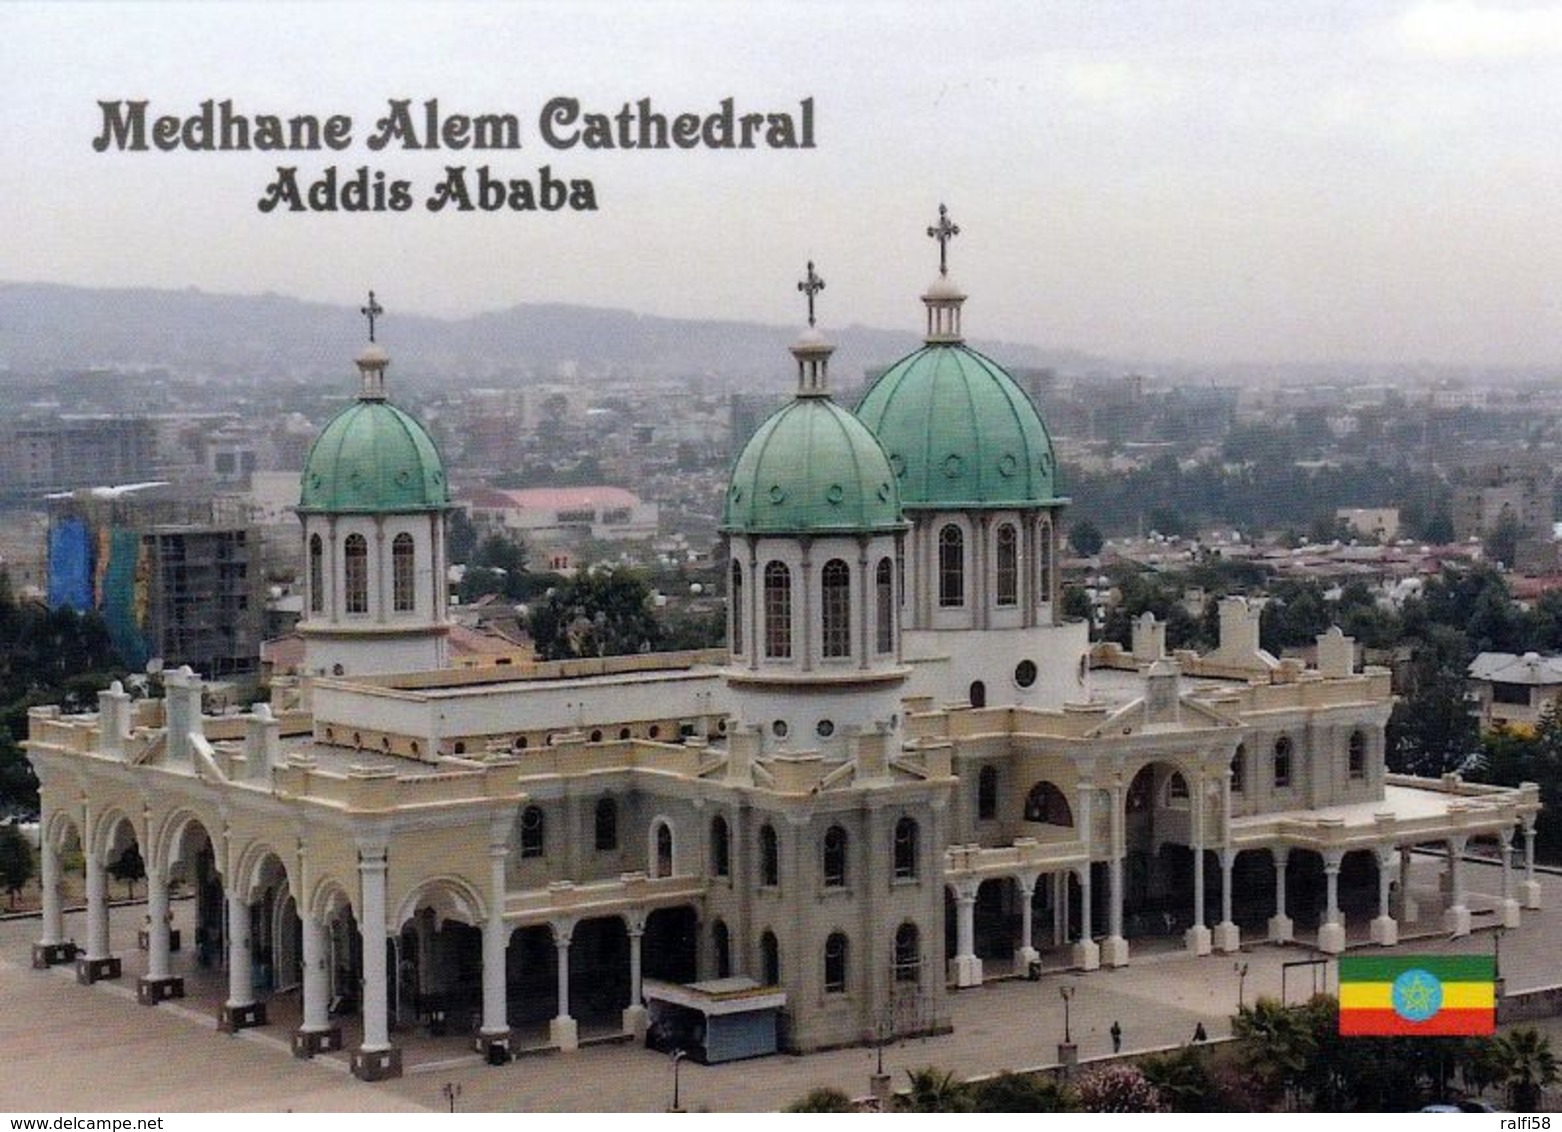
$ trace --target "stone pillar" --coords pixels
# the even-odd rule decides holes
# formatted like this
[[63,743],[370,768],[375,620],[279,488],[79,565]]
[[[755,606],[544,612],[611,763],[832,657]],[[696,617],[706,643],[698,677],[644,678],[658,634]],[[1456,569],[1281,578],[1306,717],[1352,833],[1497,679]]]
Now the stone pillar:
[[1201,771],[1190,784],[1191,847],[1193,860],[1194,904],[1191,925],[1185,935],[1185,946],[1192,955],[1208,955],[1212,949],[1212,935],[1205,922],[1205,878],[1204,837],[1205,780]]
[[557,1015],[550,1021],[550,1040],[562,1051],[568,1052],[578,1049],[578,1025],[569,1012],[569,952],[574,925],[573,921],[554,921],[551,925],[557,951],[557,988],[558,1000]]
[[86,892],[88,917],[86,954],[76,959],[77,980],[86,985],[100,980],[118,978],[121,974],[121,960],[110,953],[107,876],[97,853],[89,847],[85,853]]
[[634,1036],[637,1043],[644,1040],[648,1023],[647,1009],[643,1004],[642,971],[642,943],[645,930],[645,915],[632,915],[625,918],[630,948],[630,1001],[623,1014],[623,1028]]
[[228,996],[220,1012],[219,1029],[229,1033],[267,1023],[265,1004],[256,1001],[253,989],[250,928],[250,907],[238,889],[239,880],[233,875],[237,870],[230,867],[227,892],[228,946]]
[[1236,850],[1228,846],[1219,850],[1222,874],[1222,920],[1214,929],[1213,940],[1214,948],[1224,953],[1233,953],[1239,951],[1241,946],[1240,931],[1233,918],[1233,873]]
[[328,1014],[328,977],[326,951],[326,927],[324,922],[305,911],[302,917],[302,970],[303,978],[301,1027],[294,1033],[292,1046],[295,1057],[310,1057],[317,1053],[340,1050],[343,1044],[340,1027],[331,1026]]
[[1331,954],[1338,954],[1344,951],[1346,935],[1344,920],[1338,905],[1338,878],[1343,858],[1343,850],[1330,850],[1323,853],[1326,882],[1326,908],[1324,920],[1319,929],[1317,946],[1321,951]]
[[1469,934],[1471,930],[1471,917],[1466,901],[1464,881],[1463,858],[1467,845],[1467,836],[1457,836],[1448,838],[1447,849],[1449,876],[1449,903],[1444,916],[1444,928],[1451,936],[1458,937]]
[[374,1081],[401,1076],[401,1052],[389,1041],[386,894],[387,856],[384,846],[361,848],[359,864],[362,912],[359,924],[362,946],[363,987],[362,1004],[363,1039],[359,1048],[352,1053],[352,1073],[363,1080]]
[[1520,902],[1513,895],[1511,857],[1513,830],[1509,826],[1498,833],[1500,845],[1502,876],[1502,896],[1499,913],[1502,926],[1509,929],[1518,928],[1521,922]]
[[1079,938],[1072,951],[1073,965],[1087,971],[1100,968],[1100,948],[1093,938],[1092,907],[1093,901],[1092,878],[1092,862],[1094,854],[1094,838],[1093,823],[1095,792],[1094,784],[1086,779],[1078,783],[1077,806],[1079,835],[1085,852],[1085,859],[1078,871],[1081,894],[1080,925]]
[[1030,963],[1039,961],[1039,952],[1033,945],[1033,917],[1032,900],[1038,878],[1037,873],[1019,873],[1014,878],[1021,897],[1021,923],[1019,944],[1015,951],[1015,969],[1017,974],[1026,974]]
[[974,910],[979,882],[971,879],[955,883],[957,914],[957,953],[952,962],[952,975],[956,986],[962,988],[980,985],[983,980],[982,962],[974,953]]
[[1294,925],[1287,913],[1286,875],[1289,851],[1288,847],[1271,847],[1271,852],[1275,873],[1275,912],[1268,922],[1268,937],[1270,942],[1279,943],[1291,942],[1294,935]]
[[63,910],[60,895],[60,868],[59,851],[49,832],[49,813],[45,810],[40,823],[42,834],[40,848],[40,886],[42,905],[41,937],[32,950],[32,967],[40,969],[73,961],[76,956],[76,947],[65,938]]
[[1374,943],[1384,946],[1395,946],[1398,941],[1398,926],[1391,914],[1391,888],[1393,880],[1393,867],[1398,850],[1393,846],[1379,846],[1374,854],[1378,871],[1379,893],[1379,915],[1371,922],[1371,937]]
[[508,1060],[510,1045],[510,1030],[508,1018],[507,967],[506,956],[510,933],[504,919],[504,900],[507,889],[505,873],[509,850],[507,840],[489,844],[490,886],[488,914],[482,926],[482,1022],[476,1046],[494,1064],[501,1064]]
[[1067,873],[1053,873],[1050,877],[1053,899],[1052,910],[1054,946],[1061,947],[1067,942],[1069,932],[1068,917],[1068,902]]
[[1408,845],[1400,848],[1400,894],[1399,921],[1404,924],[1416,923],[1419,918],[1419,909],[1411,890],[1412,864],[1412,849]]
[[146,870],[148,899],[147,926],[148,967],[146,975],[137,981],[137,1000],[146,1005],[153,1005],[166,999],[184,997],[184,986],[182,978],[172,976],[170,967],[171,935],[167,873],[161,863],[152,863]]
[[1525,844],[1525,878],[1521,885],[1521,896],[1523,907],[1533,909],[1541,909],[1541,890],[1535,876],[1535,847],[1536,833],[1534,816],[1529,816],[1523,820],[1523,832]]
[[1124,887],[1123,868],[1126,846],[1124,799],[1124,789],[1120,776],[1111,789],[1111,823],[1110,844],[1111,854],[1108,865],[1109,897],[1109,921],[1107,938],[1100,944],[1102,964],[1114,968],[1127,965],[1129,961],[1129,948],[1123,933],[1123,913]]

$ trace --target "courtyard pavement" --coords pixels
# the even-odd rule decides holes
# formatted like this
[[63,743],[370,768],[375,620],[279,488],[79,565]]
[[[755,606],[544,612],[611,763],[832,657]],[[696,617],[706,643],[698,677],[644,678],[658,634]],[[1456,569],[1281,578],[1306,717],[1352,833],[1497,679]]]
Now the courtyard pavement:
[[[126,962],[123,980],[81,988],[67,970],[31,971],[28,959],[39,921],[30,917],[0,922],[0,1111],[29,1112],[270,1110],[321,1111],[444,1111],[444,1084],[460,1084],[459,1109],[475,1111],[654,1111],[670,1103],[674,1070],[667,1056],[624,1042],[592,1045],[573,1053],[529,1052],[503,1068],[486,1066],[457,1039],[397,1033],[409,1070],[401,1079],[368,1086],[350,1077],[344,1056],[297,1061],[286,1046],[297,1015],[296,996],[280,996],[271,1004],[272,1025],[231,1037],[215,1031],[215,1012],[223,990],[220,976],[191,979],[191,998],[149,1009],[134,1002],[134,978],[144,964],[134,939],[144,909],[134,905],[114,910],[112,947]],[[964,1076],[1053,1065],[1064,1030],[1064,987],[1071,988],[1069,1028],[1083,1060],[1111,1055],[1110,1026],[1121,1024],[1126,1053],[1186,1044],[1200,1022],[1212,1039],[1227,1036],[1240,989],[1248,1002],[1263,994],[1299,1002],[1317,989],[1334,990],[1332,966],[1283,968],[1318,955],[1306,943],[1285,947],[1250,942],[1239,955],[1190,958],[1164,939],[1136,946],[1130,967],[1087,973],[1049,973],[1039,981],[1006,980],[950,994],[951,1034],[890,1044],[882,1051],[885,1070],[902,1086],[908,1070],[932,1064]],[[781,1108],[819,1085],[866,1096],[879,1051],[857,1047],[798,1057],[781,1055],[717,1067],[682,1062],[680,1088],[684,1108],[756,1112]],[[1525,913],[1523,927],[1502,939],[1501,962],[1509,993],[1562,983],[1562,877],[1542,874],[1544,909]],[[1479,911],[1495,906],[1499,870],[1474,863],[1466,867],[1477,933],[1455,942],[1436,931],[1436,859],[1417,856],[1413,886],[1423,898],[1425,936],[1401,943],[1400,951],[1484,953],[1496,942]],[[85,938],[84,912],[68,915],[67,930]],[[1353,946],[1367,927],[1364,918],[1350,926]]]

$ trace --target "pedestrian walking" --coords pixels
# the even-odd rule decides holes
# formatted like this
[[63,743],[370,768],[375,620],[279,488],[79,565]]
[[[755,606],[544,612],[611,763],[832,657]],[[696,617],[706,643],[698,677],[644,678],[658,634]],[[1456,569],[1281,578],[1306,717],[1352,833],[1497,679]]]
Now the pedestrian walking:
[[1200,1020],[1196,1025],[1192,1040],[1196,1043],[1206,1042],[1207,1038],[1207,1033],[1203,1024]]
[[1109,1031],[1112,1042],[1112,1047],[1114,1054],[1120,1052],[1122,1043],[1122,1029],[1119,1022],[1114,1020]]

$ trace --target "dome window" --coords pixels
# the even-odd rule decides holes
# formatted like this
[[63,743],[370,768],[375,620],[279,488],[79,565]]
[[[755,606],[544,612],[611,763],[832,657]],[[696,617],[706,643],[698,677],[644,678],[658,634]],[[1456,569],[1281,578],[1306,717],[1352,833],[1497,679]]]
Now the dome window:
[[954,524],[947,524],[939,532],[939,603],[941,607],[958,607],[964,605],[964,534],[960,527]]
[[850,605],[850,572],[845,560],[832,559],[824,566],[821,576],[822,598],[821,621],[821,636],[823,656],[828,659],[849,658],[851,654]]
[[1021,688],[1030,688],[1035,684],[1038,674],[1037,664],[1031,659],[1025,659],[1017,664],[1014,674],[1015,683]]

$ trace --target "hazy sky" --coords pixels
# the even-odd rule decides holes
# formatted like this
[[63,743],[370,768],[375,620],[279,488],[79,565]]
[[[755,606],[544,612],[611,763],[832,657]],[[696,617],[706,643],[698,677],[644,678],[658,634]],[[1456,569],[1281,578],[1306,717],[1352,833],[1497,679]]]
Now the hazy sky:
[[[1308,3],[1297,0],[836,4],[551,3],[450,5],[1,5],[0,278],[98,285],[149,285],[354,302],[372,285],[388,308],[443,314],[480,312],[523,302],[585,303],[669,315],[799,322],[804,314],[794,285],[811,257],[827,282],[821,322],[920,327],[919,293],[936,272],[937,248],[924,234],[942,199],[963,231],[951,248],[952,275],[968,290],[967,332],[1147,361],[1373,360],[1549,365],[1562,351],[1562,6],[1487,2]],[[542,105],[561,94],[606,113],[645,96],[667,113],[710,113],[729,95],[741,111],[790,110],[813,98],[817,148],[804,152],[556,151],[537,137]],[[156,113],[193,114],[202,98],[231,98],[241,114],[350,114],[355,142],[345,153],[94,153],[101,100],[145,98]],[[430,213],[422,205],[451,163],[533,178],[539,166],[595,184],[598,213]],[[391,98],[436,98],[448,112],[516,114],[524,148],[506,153],[370,151],[365,142]],[[282,164],[311,179],[333,163],[345,175],[365,166],[413,183],[414,209],[400,214],[262,214],[255,205]]]

